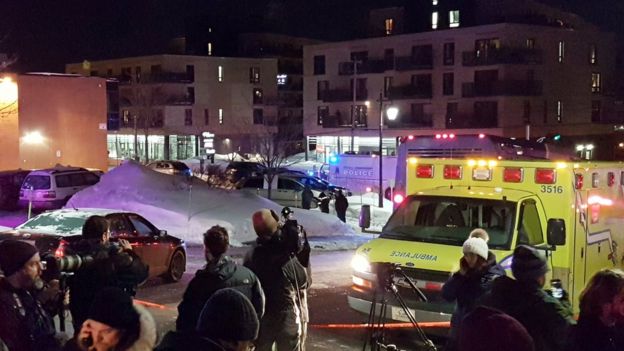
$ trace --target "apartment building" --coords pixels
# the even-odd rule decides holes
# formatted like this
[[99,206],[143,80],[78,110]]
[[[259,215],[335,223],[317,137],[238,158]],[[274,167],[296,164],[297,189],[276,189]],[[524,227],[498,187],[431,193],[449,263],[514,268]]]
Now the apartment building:
[[205,154],[201,136],[205,131],[214,134],[214,148],[217,153],[242,152],[255,152],[254,138],[277,130],[277,60],[270,58],[242,58],[178,55],[154,55],[148,56],[68,64],[65,72],[84,75],[106,77],[118,81],[119,101],[119,122],[109,121],[108,148],[111,159],[138,158],[142,160],[167,159],[183,159]]
[[[457,28],[439,29],[434,27],[425,32],[395,35],[392,31],[380,37],[308,46],[304,50],[304,133],[312,147],[316,144],[318,153],[345,152],[367,153],[377,151],[379,140],[380,104],[384,110],[391,105],[399,109],[398,119],[384,122],[384,154],[394,153],[397,137],[409,135],[429,135],[442,132],[459,134],[484,133],[513,137],[539,137],[554,133],[585,138],[589,135],[599,139],[612,134],[617,120],[614,113],[615,60],[615,37],[573,16],[574,23],[552,21],[540,16],[539,20],[526,23],[497,23],[464,27],[457,23]],[[374,17],[381,21],[388,14]],[[490,18],[498,18],[494,12]]]

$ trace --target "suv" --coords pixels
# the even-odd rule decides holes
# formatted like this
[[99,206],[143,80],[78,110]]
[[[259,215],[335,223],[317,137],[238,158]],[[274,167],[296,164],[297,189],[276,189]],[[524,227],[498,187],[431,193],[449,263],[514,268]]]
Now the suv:
[[29,170],[12,170],[10,171],[4,171],[0,172],[0,209],[9,210],[15,209],[18,204],[20,189],[23,181],[30,172]]
[[180,161],[161,160],[159,161],[155,161],[148,164],[146,166],[158,172],[173,175],[183,175],[188,177],[192,177],[192,172],[190,168],[184,163]]
[[[275,184],[278,186],[272,188],[271,195],[271,200],[283,206],[296,207],[302,207],[302,196],[304,188],[304,185],[297,181],[286,177],[276,176],[275,179]],[[268,185],[262,177],[254,177],[245,179],[240,189],[263,197],[268,198]],[[318,200],[319,192],[312,189],[312,191],[314,198],[311,204],[311,208],[316,208],[318,205]]]
[[239,161],[230,162],[226,169],[226,173],[230,175],[235,183],[236,182],[244,178],[259,177],[265,173],[266,167],[260,163],[252,162]]
[[99,182],[99,176],[83,168],[67,167],[58,166],[54,168],[41,170],[31,171],[23,181],[19,195],[19,203],[20,207],[28,207],[29,202],[32,202],[32,209],[55,209],[60,208],[65,205],[71,196],[83,189]]

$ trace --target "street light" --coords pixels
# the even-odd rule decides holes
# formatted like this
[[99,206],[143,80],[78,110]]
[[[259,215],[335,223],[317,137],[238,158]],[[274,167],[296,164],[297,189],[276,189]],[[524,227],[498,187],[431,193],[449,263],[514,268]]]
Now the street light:
[[[379,197],[378,207],[383,208],[384,191],[383,188],[383,157],[382,153],[383,145],[383,130],[384,110],[383,106],[384,102],[388,102],[390,100],[384,100],[383,96],[383,92],[380,92],[378,101],[379,103],[380,116],[379,129],[379,186],[378,193],[379,191],[378,199]],[[385,111],[387,116],[388,120],[393,121],[396,119],[399,111],[396,107],[389,106]]]
[[23,142],[27,144],[43,144],[44,140],[44,139],[43,135],[39,132],[38,131],[34,131],[32,132],[26,133],[23,137]]

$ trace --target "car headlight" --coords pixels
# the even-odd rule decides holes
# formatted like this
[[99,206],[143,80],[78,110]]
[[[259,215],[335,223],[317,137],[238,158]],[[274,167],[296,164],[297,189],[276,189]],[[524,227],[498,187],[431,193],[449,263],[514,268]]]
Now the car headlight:
[[351,266],[354,271],[357,272],[367,273],[371,272],[371,266],[367,258],[364,256],[357,254],[353,257],[353,258],[351,262]]

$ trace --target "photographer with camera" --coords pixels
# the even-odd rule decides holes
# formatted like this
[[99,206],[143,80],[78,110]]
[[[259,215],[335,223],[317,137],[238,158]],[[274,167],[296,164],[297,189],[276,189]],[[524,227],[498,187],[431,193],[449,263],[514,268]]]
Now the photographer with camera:
[[252,219],[254,229],[258,237],[256,244],[248,253],[245,259],[244,265],[253,271],[258,277],[264,289],[266,298],[265,314],[261,320],[259,336],[256,345],[258,351],[270,351],[275,343],[278,351],[301,350],[302,322],[302,307],[300,292],[309,286],[309,277],[304,266],[295,255],[300,254],[303,261],[309,262],[309,253],[307,259],[301,253],[301,246],[299,235],[299,227],[295,220],[287,220],[280,228],[278,215],[274,211],[267,209],[261,209],[253,214]]
[[51,316],[46,310],[38,297],[38,289],[44,286],[41,276],[43,267],[37,248],[27,243],[9,239],[0,243],[0,268],[4,272],[4,277],[0,277],[0,339],[10,351],[49,350],[60,350],[60,344],[55,336],[55,328]]
[[128,241],[120,239],[118,247],[110,242],[109,220],[101,216],[90,216],[82,227],[82,239],[73,248],[86,264],[82,264],[68,281],[70,292],[70,298],[69,305],[73,320],[74,330],[78,331],[85,320],[90,307],[97,293],[107,287],[117,287],[134,297],[136,287],[148,277],[148,268],[133,251]]

